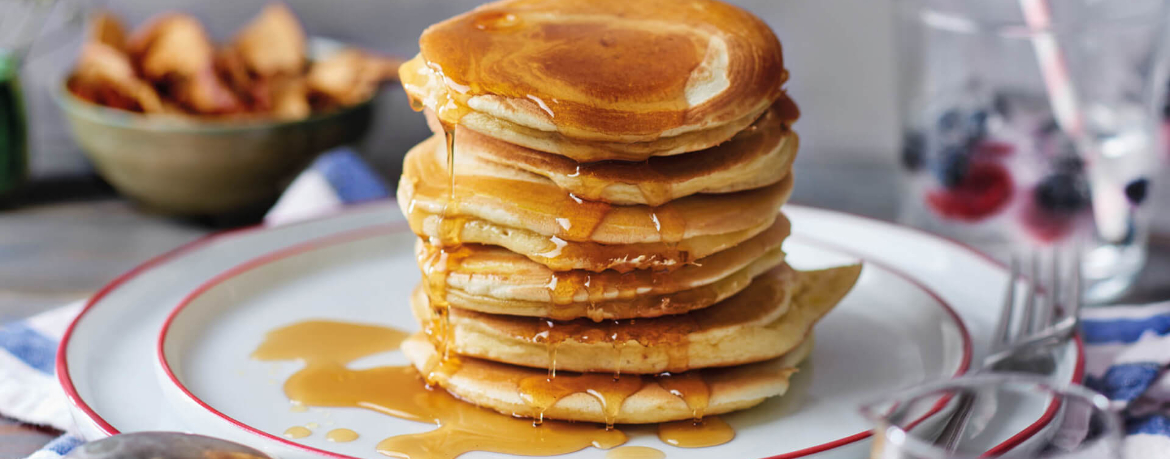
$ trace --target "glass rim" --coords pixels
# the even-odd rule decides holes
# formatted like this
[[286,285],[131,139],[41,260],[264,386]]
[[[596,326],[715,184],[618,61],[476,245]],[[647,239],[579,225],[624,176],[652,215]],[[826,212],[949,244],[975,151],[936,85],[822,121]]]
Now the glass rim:
[[[992,373],[973,375],[931,383],[902,390],[862,405],[858,411],[867,419],[877,422],[885,422],[890,411],[896,408],[900,402],[893,402],[893,408],[886,408],[894,400],[915,400],[935,394],[940,394],[961,389],[974,389],[986,386],[997,387],[1008,385],[1034,386],[1038,390],[1051,394],[1086,402],[1096,410],[1104,413],[1105,431],[1120,434],[1122,427],[1120,420],[1110,409],[1110,400],[1101,394],[1079,385],[1054,381],[1049,378],[1030,374],[1016,373]],[[900,426],[886,422],[884,432],[874,431],[873,436],[881,436],[892,445],[909,453],[932,459],[982,459],[986,453],[949,453],[936,446],[931,442],[916,437]],[[1095,439],[1094,444],[1104,441],[1119,441],[1121,438],[1112,438]]]
[[[1071,24],[1081,23],[1066,20],[1052,19],[1049,26],[1040,28],[1030,26],[1025,20],[991,19],[980,18],[961,11],[947,11],[940,8],[932,7],[932,0],[894,0],[896,15],[907,16],[916,21],[941,30],[949,30],[953,32],[977,34],[995,34],[1010,37],[1029,37],[1041,34],[1060,34]],[[1152,26],[1165,23],[1170,19],[1170,0],[1155,0],[1159,14],[1150,14],[1150,10],[1103,18],[1095,18],[1091,24],[1111,26],[1144,25]],[[1125,0],[1110,0],[1119,3]]]

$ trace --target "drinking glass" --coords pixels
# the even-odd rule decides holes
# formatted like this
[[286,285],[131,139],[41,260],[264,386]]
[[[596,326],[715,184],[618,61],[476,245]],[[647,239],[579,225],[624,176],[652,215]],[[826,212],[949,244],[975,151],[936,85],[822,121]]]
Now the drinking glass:
[[901,213],[902,222],[967,242],[1003,258],[1025,246],[1074,243],[1080,246],[1089,301],[1103,301],[1120,295],[1133,281],[1146,260],[1151,189],[1166,150],[1159,138],[1158,117],[1166,86],[1165,29],[1168,0],[896,0],[899,65],[899,98],[903,135],[901,161],[906,172]]
[[[1120,422],[1108,408],[1110,403],[1106,397],[1079,386],[1061,385],[1039,376],[1010,374],[986,374],[930,384],[907,390],[861,408],[862,414],[875,423],[871,459],[973,459],[983,457],[998,457],[1006,459],[1042,458],[1047,459],[1121,459],[1120,451],[1122,438]],[[973,409],[955,451],[949,451],[932,444],[949,418],[955,413],[959,394],[974,394]]]

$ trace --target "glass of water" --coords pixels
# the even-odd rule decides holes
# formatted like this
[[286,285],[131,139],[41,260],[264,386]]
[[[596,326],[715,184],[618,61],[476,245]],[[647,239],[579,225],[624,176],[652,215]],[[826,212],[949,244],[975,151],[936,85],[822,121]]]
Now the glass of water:
[[[871,459],[973,459],[983,457],[997,457],[1007,459],[1121,459],[1122,428],[1116,416],[1108,410],[1109,402],[1106,397],[1079,386],[1060,385],[1038,375],[985,374],[917,387],[865,406],[860,411],[875,424]],[[947,421],[957,414],[962,394],[973,396],[967,421],[963,425],[956,450],[949,451],[933,444]]]
[[1145,262],[1151,190],[1167,149],[1160,139],[1158,114],[1165,94],[1167,0],[897,0],[900,108],[903,133],[901,161],[907,174],[901,214],[902,222],[959,239],[1003,257],[1026,246],[1076,243],[1082,248],[1088,300],[1101,301],[1120,295],[1133,281]]

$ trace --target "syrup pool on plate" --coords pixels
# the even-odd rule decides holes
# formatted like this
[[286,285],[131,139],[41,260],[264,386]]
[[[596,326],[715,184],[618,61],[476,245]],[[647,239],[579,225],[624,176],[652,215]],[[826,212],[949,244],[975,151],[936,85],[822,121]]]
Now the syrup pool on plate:
[[[625,443],[627,438],[621,430],[597,424],[554,421],[535,422],[531,419],[507,416],[458,400],[440,388],[428,386],[414,366],[386,366],[351,370],[347,364],[355,360],[379,353],[396,351],[408,334],[390,327],[323,320],[312,320],[291,324],[269,332],[251,357],[264,361],[301,360],[306,365],[283,382],[283,390],[294,406],[363,408],[406,420],[435,424],[437,428],[427,432],[389,437],[378,443],[377,450],[384,455],[407,458],[452,458],[470,451],[486,451],[529,456],[545,456],[563,454],[591,447],[610,449]],[[696,419],[659,424],[658,435],[665,443],[681,447],[701,447],[722,444],[734,438],[734,430],[718,417],[702,417],[702,410],[706,402],[706,385],[700,383],[701,377],[665,374],[654,377],[627,375],[617,379],[610,375],[562,375],[555,377],[540,376],[521,384],[522,394],[536,407],[553,404],[559,398],[578,392],[604,394],[600,401],[609,402],[606,411],[616,414],[622,400],[651,378],[693,406]],[[352,426],[331,430],[324,435],[330,442],[354,441],[363,429],[377,426]],[[315,423],[290,427],[283,433],[288,439],[299,439],[314,435]],[[623,449],[611,458],[638,459],[648,449]]]

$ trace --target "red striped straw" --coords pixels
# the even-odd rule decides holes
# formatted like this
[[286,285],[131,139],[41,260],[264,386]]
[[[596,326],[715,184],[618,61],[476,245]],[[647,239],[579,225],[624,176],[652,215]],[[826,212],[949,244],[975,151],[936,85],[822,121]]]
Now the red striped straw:
[[1092,167],[1097,155],[1096,146],[1086,132],[1085,119],[1070,76],[1067,63],[1052,31],[1052,18],[1048,0],[1019,0],[1026,23],[1031,31],[1031,41],[1038,60],[1056,122],[1072,140],[1087,168],[1093,203],[1093,215],[1098,233],[1108,241],[1121,241],[1128,230],[1128,205],[1117,178]]
[[1059,126],[1074,139],[1081,139],[1084,132],[1084,121],[1070,76],[1067,63],[1052,31],[1052,18],[1048,0],[1019,0],[1026,23],[1031,31],[1031,41],[1038,61],[1055,118]]

